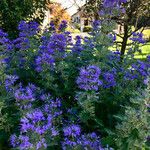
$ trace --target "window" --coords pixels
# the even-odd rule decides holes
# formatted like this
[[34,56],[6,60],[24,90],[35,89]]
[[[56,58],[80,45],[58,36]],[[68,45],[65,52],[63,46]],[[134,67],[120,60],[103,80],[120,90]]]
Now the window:
[[88,19],[84,20],[84,25],[87,26],[88,26]]

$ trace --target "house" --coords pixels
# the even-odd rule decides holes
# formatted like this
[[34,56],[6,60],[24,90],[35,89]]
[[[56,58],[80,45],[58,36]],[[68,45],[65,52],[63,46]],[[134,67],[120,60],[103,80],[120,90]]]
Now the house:
[[[77,12],[71,16],[72,26],[74,26],[76,28],[80,29],[81,32],[83,32],[85,28],[89,28],[91,27],[94,20],[95,20],[94,17],[95,19],[94,15],[90,14],[87,13],[86,8],[86,4],[85,4],[80,8],[79,8]],[[113,31],[119,34],[123,33],[124,27],[118,24],[117,23],[116,27],[117,28]]]
[[72,25],[76,28],[80,29],[81,32],[83,32],[84,28],[87,27],[91,26],[93,21],[94,21],[94,16],[91,15],[89,18],[89,15],[87,15],[85,10],[86,4],[84,5],[80,8],[79,8],[77,12],[71,16]]

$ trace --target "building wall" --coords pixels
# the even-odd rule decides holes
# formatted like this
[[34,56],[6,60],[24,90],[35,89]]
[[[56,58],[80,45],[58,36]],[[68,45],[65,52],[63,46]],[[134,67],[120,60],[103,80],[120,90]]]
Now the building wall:
[[50,17],[51,19],[50,14],[51,16],[49,8],[46,12],[45,10],[45,16],[43,22],[43,27],[42,25],[43,29],[50,23]]
[[94,21],[94,17],[92,18],[93,17],[89,18],[84,15],[84,13],[82,9],[81,11],[79,11],[71,17],[72,23],[75,27],[76,24],[79,24],[80,25],[80,29],[82,33],[84,28],[86,26],[91,26],[93,21]]
[[77,13],[76,14],[72,16],[72,23],[80,23],[80,21],[81,17],[79,12]]

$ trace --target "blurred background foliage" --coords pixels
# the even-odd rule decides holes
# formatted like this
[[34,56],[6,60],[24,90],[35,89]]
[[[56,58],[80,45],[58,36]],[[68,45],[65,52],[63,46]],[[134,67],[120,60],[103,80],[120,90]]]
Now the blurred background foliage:
[[46,8],[46,4],[45,6],[46,2],[47,4],[46,0],[0,0],[0,28],[1,28],[6,32],[8,33],[11,38],[13,38],[17,37],[18,33],[17,27],[19,22],[22,20],[35,20],[40,23],[43,20],[44,16],[44,12]]

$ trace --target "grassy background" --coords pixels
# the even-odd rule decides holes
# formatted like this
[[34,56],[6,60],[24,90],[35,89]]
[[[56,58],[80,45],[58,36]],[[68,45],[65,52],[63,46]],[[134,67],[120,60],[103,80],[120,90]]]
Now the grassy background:
[[150,53],[150,41],[149,43],[145,44],[147,45],[141,46],[142,53],[135,53],[135,58],[142,59],[146,58],[148,54],[149,56]]
[[[148,56],[146,55],[150,55],[150,41],[145,45],[143,47],[142,45],[140,46],[141,50],[142,53],[137,53],[139,52],[135,53],[135,58],[140,59],[144,59]],[[80,31],[76,32],[73,32],[72,35],[73,39],[78,35],[79,35],[84,38],[85,36],[89,36],[88,33],[84,32],[81,33]],[[150,29],[146,29],[143,31],[144,37],[144,38],[148,39],[149,38],[150,39]],[[120,43],[122,39],[119,37],[117,37],[117,41],[120,41]],[[112,47],[110,47],[110,50],[116,50],[116,48]],[[127,42],[130,43],[130,40]],[[134,28],[133,29],[134,31]]]
[[[150,55],[150,42],[149,40],[149,42],[148,42],[144,45],[140,45],[141,53],[137,52],[135,54],[135,58],[140,59],[144,59],[148,56],[146,55]],[[146,29],[143,31],[144,37],[145,39],[149,39],[150,40],[150,34],[150,29]],[[117,37],[117,41],[121,41],[122,39],[119,37]],[[129,39],[128,44],[131,42]]]

